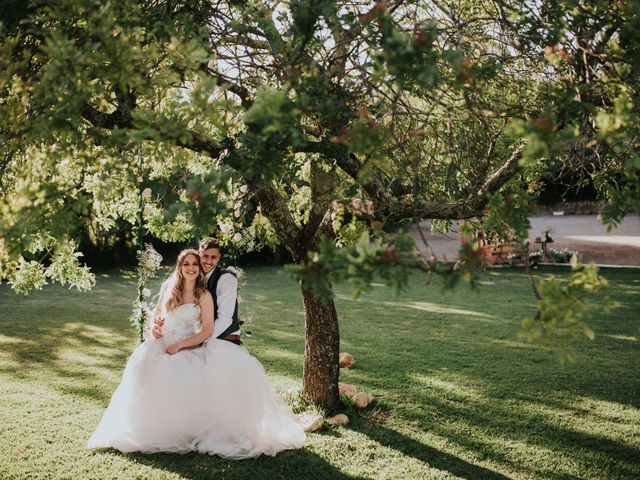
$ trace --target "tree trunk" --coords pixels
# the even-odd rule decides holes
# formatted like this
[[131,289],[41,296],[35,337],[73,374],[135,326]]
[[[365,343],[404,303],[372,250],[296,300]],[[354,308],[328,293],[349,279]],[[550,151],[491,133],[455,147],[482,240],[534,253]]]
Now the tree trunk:
[[[339,332],[337,315],[333,301],[322,303],[309,289],[301,287],[305,316],[305,349],[303,379],[303,394],[310,400],[333,410],[340,407],[338,387],[339,371]],[[324,172],[312,166],[312,208],[307,226],[303,230],[298,226],[279,190],[270,184],[261,186],[256,191],[264,212],[282,243],[291,254],[295,263],[302,266],[308,264],[308,253],[318,248],[319,235],[325,223],[330,196],[334,190],[328,182],[332,182],[335,176],[333,172]],[[324,209],[319,206],[324,201]]]
[[305,330],[306,340],[304,360],[303,383],[303,393],[309,400],[321,404],[330,409],[336,409],[340,407],[338,387],[339,373],[339,331],[337,314],[333,300],[323,303],[309,290],[302,287],[302,294],[305,313]]

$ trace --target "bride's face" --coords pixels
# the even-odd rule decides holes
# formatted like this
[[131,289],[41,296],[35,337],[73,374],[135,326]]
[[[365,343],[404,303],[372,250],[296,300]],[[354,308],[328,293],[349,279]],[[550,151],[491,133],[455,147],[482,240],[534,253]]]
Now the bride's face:
[[196,280],[200,273],[200,263],[197,257],[192,254],[188,254],[184,259],[181,268],[181,272],[184,278],[188,280]]

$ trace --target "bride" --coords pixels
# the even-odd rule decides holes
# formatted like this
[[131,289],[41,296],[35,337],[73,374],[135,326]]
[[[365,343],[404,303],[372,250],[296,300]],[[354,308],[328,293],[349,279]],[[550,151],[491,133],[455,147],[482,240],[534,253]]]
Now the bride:
[[[179,254],[174,273],[162,288],[158,305],[165,317],[162,339],[150,337],[135,349],[128,361],[122,378],[96,430],[87,442],[90,448],[112,447],[122,452],[172,452],[185,453],[191,451],[213,454],[232,459],[257,457],[262,454],[273,455],[283,450],[303,447],[306,434],[277,397],[267,379],[262,365],[242,347],[227,341],[212,338],[214,320],[212,295],[204,287],[200,258],[196,250],[185,250]],[[190,350],[205,341],[204,346]]]

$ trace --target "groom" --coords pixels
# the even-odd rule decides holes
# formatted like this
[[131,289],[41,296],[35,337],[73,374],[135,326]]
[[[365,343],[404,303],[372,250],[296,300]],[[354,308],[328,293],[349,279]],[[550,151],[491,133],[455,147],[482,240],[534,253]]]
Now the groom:
[[[206,286],[213,298],[215,317],[213,337],[225,340],[240,345],[240,327],[238,317],[238,306],[237,297],[238,281],[235,273],[218,265],[222,255],[220,247],[216,239],[212,238],[206,238],[199,243],[199,252],[201,259],[201,266],[205,274]],[[162,319],[156,319],[152,333],[155,338],[162,338],[162,327],[164,323]]]

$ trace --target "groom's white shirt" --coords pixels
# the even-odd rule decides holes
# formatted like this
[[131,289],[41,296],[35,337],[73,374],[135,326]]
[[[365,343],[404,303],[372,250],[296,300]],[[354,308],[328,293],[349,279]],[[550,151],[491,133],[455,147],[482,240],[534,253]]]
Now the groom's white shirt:
[[[237,278],[231,274],[224,274],[219,278],[216,289],[217,305],[217,309],[213,337],[215,338],[225,331],[232,323],[232,318],[235,308],[237,297],[237,291],[238,285]],[[206,275],[207,282],[211,276],[217,267],[217,266]],[[240,334],[240,329],[230,334]]]

